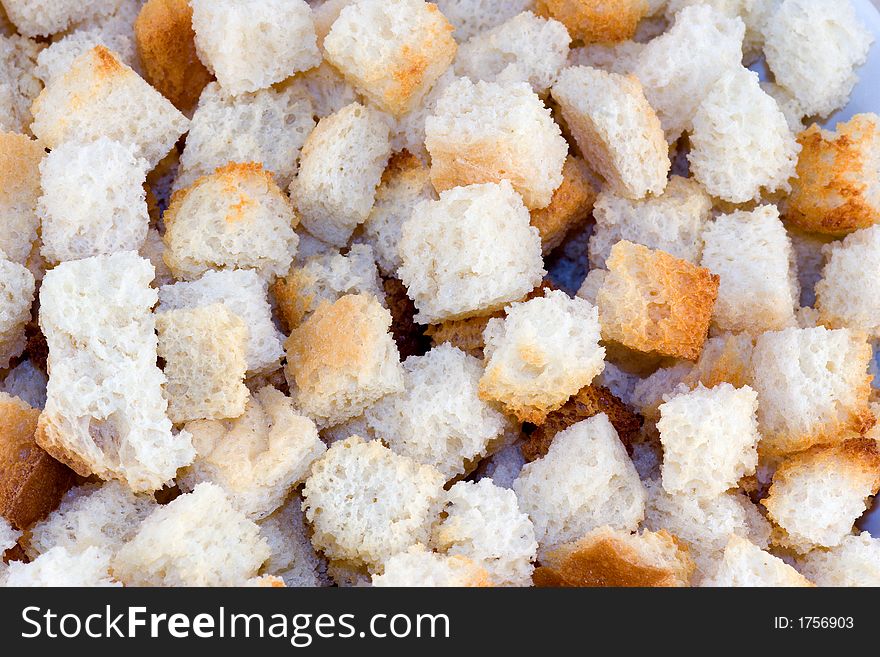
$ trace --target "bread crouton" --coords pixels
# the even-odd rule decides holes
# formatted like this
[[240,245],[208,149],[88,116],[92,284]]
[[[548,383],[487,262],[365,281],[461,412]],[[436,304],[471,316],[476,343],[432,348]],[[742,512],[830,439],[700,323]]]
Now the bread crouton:
[[37,228],[39,224],[36,207],[40,192],[40,177],[39,166],[46,154],[43,145],[39,142],[24,135],[10,132],[0,132],[0,212],[4,219],[4,229],[0,234],[0,256],[19,264],[25,264],[37,237]]
[[27,587],[117,587],[122,585],[110,573],[111,553],[94,546],[80,552],[72,552],[65,548],[58,546],[41,555],[31,562],[16,561],[9,564],[5,585],[10,588]]
[[563,180],[554,192],[549,205],[545,208],[530,211],[531,225],[538,229],[541,238],[543,255],[547,255],[561,244],[569,232],[588,218],[597,197],[596,178],[582,158],[570,155],[566,159],[562,170]]
[[330,585],[326,560],[316,552],[311,542],[311,532],[302,509],[302,498],[297,494],[292,494],[283,505],[268,517],[258,522],[261,534],[267,541],[271,552],[270,556],[261,569],[261,573],[282,578],[287,587],[321,587]]
[[437,0],[436,4],[455,29],[454,36],[461,44],[474,36],[503,23],[524,11],[533,8],[534,0]]
[[803,575],[820,587],[880,587],[880,540],[873,537],[866,531],[859,534],[844,537],[838,546],[828,550],[821,549],[811,550],[798,564],[798,568]]
[[382,575],[372,575],[372,585],[376,587],[487,587],[493,585],[486,570],[476,562],[459,555],[448,556],[428,551],[423,545],[417,544],[391,557],[385,564]]
[[20,355],[27,345],[26,326],[31,321],[31,306],[34,299],[35,282],[33,274],[22,265],[0,258],[0,298],[4,299],[0,307],[0,367],[5,368],[9,366],[11,360]]
[[761,549],[746,538],[733,534],[730,538],[716,571],[709,577],[702,581],[701,586],[706,587],[811,587],[816,586],[791,567],[779,558]]
[[536,0],[536,10],[540,15],[552,17],[565,25],[573,39],[587,44],[594,43],[614,43],[634,38],[640,20],[648,14],[649,6],[647,0]]
[[27,36],[45,36],[64,31],[72,25],[111,14],[119,4],[119,0],[100,0],[84,3],[77,0],[3,0],[3,7],[8,18],[20,33]]
[[37,58],[45,46],[23,36],[13,35],[0,37],[0,99],[0,130],[22,133],[28,131],[33,118],[31,104],[44,87],[37,76]]

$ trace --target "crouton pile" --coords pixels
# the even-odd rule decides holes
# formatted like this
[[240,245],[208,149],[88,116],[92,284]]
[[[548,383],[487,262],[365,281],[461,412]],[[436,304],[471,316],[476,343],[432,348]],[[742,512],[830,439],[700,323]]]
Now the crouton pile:
[[880,536],[866,519],[880,486],[880,395],[873,386],[880,325],[880,115],[869,112],[832,119],[848,103],[874,39],[848,0],[0,0],[0,555],[0,583],[9,586],[880,586]]

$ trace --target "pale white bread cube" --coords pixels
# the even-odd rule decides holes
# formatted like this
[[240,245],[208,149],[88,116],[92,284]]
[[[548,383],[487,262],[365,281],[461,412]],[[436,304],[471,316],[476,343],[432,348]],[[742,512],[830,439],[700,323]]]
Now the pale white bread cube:
[[39,166],[45,155],[44,147],[39,142],[24,135],[11,132],[0,132],[0,211],[4,219],[4,227],[0,234],[0,256],[20,264],[26,264],[36,238],[40,221],[36,211],[37,202],[40,195],[40,177]]
[[233,95],[258,91],[281,81],[299,71],[307,70],[321,63],[310,6],[303,0],[190,0],[196,49],[203,64],[213,73],[224,90]]
[[880,587],[880,540],[871,536],[867,531],[859,534],[846,536],[839,545],[831,549],[817,549],[810,552],[799,561],[797,565],[800,572],[819,587]]
[[744,23],[738,18],[729,18],[711,6],[702,4],[682,9],[676,14],[674,23],[667,32],[649,42],[638,55],[633,72],[643,84],[647,98],[659,116],[668,141],[673,144],[683,132],[691,130],[693,118],[704,97],[716,80],[729,70],[740,68],[742,58],[742,43],[745,31]]
[[661,195],[648,197],[641,200],[631,200],[608,190],[600,191],[593,209],[593,216],[596,222],[589,243],[590,266],[597,269],[603,268],[613,245],[620,240],[626,240],[664,251],[678,258],[695,264],[699,263],[702,247],[702,233],[710,215],[712,200],[702,187],[694,180],[673,175],[669,180],[665,190]]
[[821,326],[813,328],[792,328],[777,332],[768,332],[757,338],[752,356],[750,385],[757,391],[759,398],[758,420],[762,439],[759,450],[769,456],[797,452],[814,445],[840,441],[866,431],[875,421],[868,405],[871,378],[867,371],[872,355],[871,346],[864,338],[846,329],[829,330]]
[[803,554],[817,547],[832,548],[838,546],[852,531],[854,523],[866,510],[870,497],[880,490],[880,446],[872,438],[857,438],[834,445],[817,446],[788,458],[775,471],[768,495],[761,503],[767,508],[770,517],[780,530],[774,537],[774,542]]
[[791,130],[796,134],[801,132],[804,128],[804,124],[805,116],[799,104],[789,91],[773,82],[762,80],[761,87],[765,92],[776,101],[779,108],[783,113],[788,123]]
[[568,66],[584,66],[604,70],[608,72],[623,75],[631,74],[635,67],[638,55],[644,47],[644,43],[633,41],[622,41],[614,44],[594,44],[572,48],[569,53]]
[[737,487],[742,477],[754,474],[758,462],[757,445],[760,439],[756,415],[758,404],[757,393],[749,387],[735,388],[728,383],[722,383],[709,389],[700,384],[692,390],[672,395],[659,407],[660,419],[657,424],[663,449],[662,482],[665,491],[695,497],[715,497]]
[[239,417],[244,411],[248,396],[248,390],[243,381],[247,367],[246,354],[248,330],[242,318],[232,312],[222,302],[209,305],[165,311],[156,315],[156,326],[158,334],[158,356],[165,361],[164,372],[167,379],[164,389],[168,405],[167,416],[176,424],[202,419],[214,420]]
[[3,8],[7,16],[21,34],[29,36],[45,36],[64,31],[73,25],[112,14],[121,4],[120,0],[97,0],[93,2],[82,2],[78,0],[3,0]]
[[460,47],[455,60],[455,70],[458,75],[470,77],[473,81],[483,80],[489,82],[528,82],[536,93],[543,94],[552,86],[559,72],[566,64],[571,39],[565,26],[557,20],[540,17],[530,11],[526,11],[491,29],[474,36]]
[[21,561],[10,562],[4,586],[11,588],[24,587],[118,587],[123,585],[110,574],[111,553],[94,546],[78,552],[71,552],[67,548],[59,546],[51,549],[27,564]]
[[740,17],[745,24],[745,33],[743,43],[743,50],[744,64],[749,65],[761,56],[764,40],[763,28],[766,21],[773,12],[781,0],[669,0],[665,2],[664,13],[670,24],[674,22],[676,14],[684,8],[699,4],[709,5],[729,18]]
[[194,452],[187,434],[173,435],[161,390],[166,378],[157,366],[157,340],[152,309],[158,293],[149,285],[155,275],[151,264],[132,251],[62,263],[45,275],[40,292],[40,326],[49,346],[48,366],[51,373],[48,386],[46,407],[40,417],[36,438],[41,447],[85,477],[93,473],[104,479],[120,479],[136,492],[156,491],[173,478],[178,468],[191,462]]
[[864,63],[874,38],[858,18],[850,0],[784,0],[779,8],[770,15],[764,27],[766,61],[777,82],[795,97],[804,115],[827,115],[846,104],[857,81],[856,69]]
[[175,190],[190,186],[200,176],[211,174],[214,170],[231,162],[260,162],[265,170],[272,172],[279,186],[286,189],[297,172],[301,149],[315,125],[312,104],[307,94],[294,84],[277,89],[271,88],[235,97],[228,95],[215,81],[207,85],[199,98],[186,139],[186,146],[180,157],[180,167],[174,183]]
[[206,176],[199,178],[188,187],[175,193],[163,217],[166,229],[163,239],[166,246],[163,258],[177,279],[193,280],[210,270],[231,269],[254,270],[262,277],[269,279],[285,274],[289,269],[298,245],[298,238],[294,232],[298,220],[288,198],[275,182],[273,176],[258,163],[229,163]]
[[487,587],[495,584],[480,564],[464,556],[454,555],[449,556],[429,551],[421,544],[416,544],[388,559],[384,566],[383,572],[372,576],[372,585],[378,587]]
[[135,155],[148,161],[150,167],[155,166],[170,150],[182,133],[187,130],[189,122],[173,105],[103,46],[97,46],[76,58],[67,72],[53,80],[39,95],[32,106],[34,121],[31,128],[35,136],[49,148],[54,148],[66,141],[92,141],[104,136],[121,143],[134,145]]
[[398,152],[406,150],[416,156],[424,163],[430,163],[430,157],[425,146],[427,118],[435,113],[436,105],[448,86],[458,79],[451,66],[435,83],[431,89],[422,100],[421,104],[408,113],[396,120],[391,127],[391,142],[393,151]]
[[425,121],[425,145],[431,157],[431,180],[438,192],[459,186],[508,180],[519,193],[530,210],[543,208],[550,204],[554,190],[562,183],[562,169],[569,149],[546,106],[526,82],[472,82],[466,78],[460,78],[447,86],[437,101],[433,112]]
[[658,196],[665,190],[670,165],[668,148],[658,116],[648,102],[641,84],[634,76],[623,76],[577,65],[562,71],[552,89],[553,99],[559,103],[564,118],[588,164],[608,182],[608,189],[626,198],[639,199],[650,193]]
[[394,276],[401,262],[398,246],[400,241],[403,224],[411,218],[415,205],[424,200],[435,200],[437,197],[431,184],[429,170],[418,157],[407,151],[394,154],[389,161],[377,190],[374,207],[364,223],[361,239],[372,246],[379,270],[384,276]]
[[714,196],[737,204],[759,199],[763,190],[768,193],[790,190],[789,179],[795,175],[798,155],[800,147],[788,126],[787,120],[774,99],[761,90],[757,74],[741,67],[726,72],[708,89],[693,118],[693,131],[690,137],[691,150],[687,155],[692,175]]
[[26,345],[25,326],[31,319],[31,306],[34,299],[35,281],[32,273],[22,265],[0,258],[0,297],[4,301],[0,306],[0,367],[7,368],[11,360],[21,354]]
[[268,517],[258,522],[262,536],[267,540],[271,553],[261,569],[261,573],[282,578],[287,587],[322,587],[330,584],[327,574],[327,564],[323,557],[316,552],[311,542],[311,532],[302,509],[302,498],[297,494],[293,494],[284,504]]
[[75,553],[94,547],[111,554],[115,553],[122,545],[133,537],[141,521],[158,506],[151,495],[134,495],[129,488],[118,482],[111,481],[100,485],[88,484],[69,490],[57,510],[31,528],[26,551],[31,558],[45,553],[57,546]]
[[633,532],[644,517],[645,492],[637,472],[616,432],[605,414],[601,413],[556,434],[546,456],[525,465],[513,485],[520,507],[532,520],[539,545],[539,556],[553,547],[579,538],[593,529],[606,525]]
[[0,516],[0,554],[15,546],[22,534],[20,531],[14,530],[8,521],[4,518]]
[[849,234],[844,240],[831,243],[824,248],[828,260],[822,271],[822,277],[815,287],[816,300],[815,305],[820,323],[830,328],[848,328],[862,332],[875,339],[880,337],[880,296],[871,273],[880,269],[880,226],[876,225]]
[[779,330],[795,325],[794,313],[799,306],[799,286],[790,266],[794,256],[791,241],[780,219],[776,205],[762,205],[751,211],[739,211],[719,216],[705,227],[702,237],[704,243],[701,264],[720,277],[718,295],[713,312],[713,324],[721,330],[759,334],[769,330]]
[[260,534],[259,527],[236,509],[222,489],[211,483],[201,483],[190,493],[181,495],[167,505],[156,508],[140,525],[135,536],[117,552],[112,562],[113,573],[127,586],[239,586],[254,576],[270,554],[268,543]]
[[499,586],[531,586],[531,579],[537,548],[533,526],[527,515],[519,509],[514,491],[496,486],[489,478],[476,483],[464,481],[455,484],[448,490],[444,509],[445,517],[433,530],[431,541],[435,548],[447,554],[465,557],[485,568],[493,584]]
[[444,477],[432,467],[420,464],[407,457],[396,454],[377,441],[366,442],[355,436],[331,446],[325,454],[313,464],[311,473],[303,489],[303,508],[314,532],[311,542],[329,558],[365,564],[376,572],[388,558],[416,543],[427,544],[432,525],[442,506]]
[[308,319],[292,331],[286,343],[287,355],[286,375],[296,407],[313,419],[321,430],[362,414],[363,410],[387,394],[400,392],[404,386],[403,370],[396,345],[389,331],[392,319],[389,311],[371,294],[344,295],[333,303],[323,302]]
[[11,36],[0,36],[0,109],[3,113],[0,117],[0,130],[19,132],[27,132],[32,121],[31,104],[44,87],[36,75],[36,61],[44,45],[22,36],[13,35]]
[[592,0],[586,2],[582,0],[536,0],[536,11],[543,16],[548,16],[560,21],[566,26],[573,39],[586,44],[595,43],[614,43],[634,38],[637,33],[641,19],[647,16],[651,9],[648,0]]
[[248,343],[246,353],[248,376],[275,371],[284,352],[282,345],[283,337],[273,322],[271,307],[268,300],[267,283],[254,270],[209,270],[196,281],[176,283],[160,287],[158,312],[203,306],[220,302],[244,321],[248,331]]
[[420,323],[431,323],[492,312],[513,301],[519,300],[540,283],[544,274],[540,238],[537,230],[530,225],[530,217],[522,199],[506,179],[498,183],[475,184],[443,191],[438,201],[423,201],[416,205],[410,219],[403,224],[399,248],[401,263],[398,273],[418,311],[415,320]]
[[334,250],[324,254],[312,255],[300,266],[294,266],[286,276],[277,280],[272,287],[278,313],[288,328],[292,330],[311,315],[323,301],[334,302],[346,294],[369,294],[375,297],[385,306],[385,293],[374,259],[372,247],[361,244],[354,244],[345,255]]
[[367,218],[374,204],[376,189],[391,153],[388,123],[380,112],[355,102],[320,120],[303,145],[299,173],[290,186],[291,199],[301,215],[303,227],[317,238],[336,246],[345,246],[355,227]]
[[83,143],[71,141],[58,144],[40,163],[42,193],[37,204],[37,213],[41,220],[42,255],[48,262],[53,263],[140,249],[145,240],[149,225],[145,188],[146,177],[150,166],[147,161],[136,156],[132,145],[119,143],[101,136],[95,141]]
[[515,443],[506,446],[497,451],[482,462],[477,480],[481,481],[485,479],[491,480],[494,485],[506,489],[511,489],[514,481],[518,477],[525,462],[519,443]]
[[334,23],[338,18],[342,10],[355,1],[353,0],[312,0],[310,3],[317,41],[317,44],[323,55],[323,41],[329,33]]
[[512,304],[506,308],[506,318],[491,318],[484,331],[486,366],[479,385],[480,397],[499,404],[519,420],[540,424],[550,412],[560,407],[580,389],[590,384],[603,369],[605,349],[599,345],[600,337],[599,314],[597,308],[580,297],[571,298],[563,291],[555,290],[525,302]]
[[576,296],[585,300],[593,305],[597,305],[598,293],[603,284],[608,273],[606,269],[590,269],[577,292]]
[[448,480],[466,473],[485,454],[506,429],[506,419],[493,405],[479,398],[478,387],[483,368],[479,360],[448,344],[440,344],[422,356],[411,356],[403,362],[403,390],[387,395],[365,410],[364,414],[369,429],[393,451],[434,467]]
[[29,358],[21,361],[9,371],[0,386],[0,390],[12,396],[18,397],[34,408],[43,409],[46,402],[46,392],[48,381],[48,376],[44,371],[35,366]]
[[704,587],[811,587],[815,585],[778,557],[766,552],[746,538],[733,534],[730,538],[715,572],[700,584]]
[[307,71],[299,73],[281,85],[282,90],[289,87],[299,93],[305,92],[306,96],[312,101],[314,119],[320,119],[326,117],[359,100],[359,95],[356,91],[335,68],[323,60],[321,64]]
[[664,529],[686,544],[690,555],[696,564],[693,580],[695,585],[714,573],[721,559],[730,535],[734,534],[747,539],[764,549],[769,545],[771,527],[758,508],[743,492],[733,491],[714,497],[702,497],[667,493],[658,479],[645,482],[647,497],[644,526],[653,531]]
[[208,420],[188,422],[185,429],[191,434],[197,456],[194,461],[177,479],[183,490],[192,490],[201,481],[210,481],[222,487],[233,504],[253,519],[264,519],[281,506],[292,489],[307,477],[311,463],[326,451],[313,422],[296,411],[291,399],[273,387],[266,386],[249,397],[244,413],[236,419],[222,421]]
[[454,36],[461,44],[472,37],[496,26],[524,11],[534,9],[535,0],[437,0],[436,4],[444,15],[455,28]]
[[451,33],[453,28],[435,4],[417,0],[358,0],[342,9],[323,42],[325,59],[344,75],[360,93],[378,108],[395,116],[406,114],[419,104],[423,96],[451,64],[456,55],[457,45]]

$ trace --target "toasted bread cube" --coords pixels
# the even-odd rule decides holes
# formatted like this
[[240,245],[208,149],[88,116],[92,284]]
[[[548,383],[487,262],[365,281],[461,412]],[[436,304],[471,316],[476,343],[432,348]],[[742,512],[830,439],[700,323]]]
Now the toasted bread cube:
[[613,245],[621,239],[664,251],[675,257],[694,264],[699,264],[703,244],[702,233],[710,215],[712,200],[702,187],[693,180],[674,175],[670,179],[663,194],[634,201],[607,190],[600,191],[593,209],[593,216],[596,222],[589,244],[589,254],[591,267],[599,269],[604,268]]
[[668,149],[658,117],[646,100],[641,83],[634,77],[626,77],[587,67],[575,66],[562,71],[552,89],[553,98],[559,103],[564,118],[588,164],[607,181],[610,189],[627,198],[639,199],[650,193],[658,195],[665,189],[670,165]]
[[194,41],[195,34],[192,25],[192,9],[186,0],[148,0],[141,8],[134,26],[138,57],[143,67],[145,79],[177,107],[184,111],[194,107],[203,89],[211,80],[211,74],[199,60]]
[[270,553],[266,540],[260,536],[259,528],[234,506],[221,488],[211,483],[201,483],[191,493],[180,496],[167,505],[158,507],[141,523],[135,536],[117,552],[112,563],[113,574],[128,586],[239,586],[255,575]]
[[302,498],[297,494],[292,494],[284,504],[268,517],[258,522],[262,536],[267,540],[271,551],[270,557],[261,568],[261,572],[272,576],[281,577],[287,587],[322,587],[330,585],[325,559],[316,552],[311,542],[311,530],[305,519],[305,514],[302,509]]
[[0,256],[19,264],[26,264],[37,236],[37,228],[40,222],[36,212],[37,203],[40,193],[40,177],[39,166],[46,154],[43,146],[37,141],[29,138],[25,135],[8,132],[0,132],[0,212],[4,219],[4,227],[0,234]]
[[355,227],[366,220],[373,206],[377,187],[391,153],[388,124],[378,111],[353,102],[336,113],[322,119],[308,137],[303,147],[299,175],[291,182],[290,190],[292,201],[302,215],[302,225],[314,236],[336,246],[345,246]]
[[775,101],[760,88],[757,74],[741,67],[726,72],[711,87],[693,117],[693,131],[690,137],[691,150],[688,155],[692,174],[712,195],[734,203],[742,203],[759,199],[762,191],[788,190],[788,180],[795,175],[799,147],[789,128],[785,118]]
[[634,467],[607,416],[600,413],[557,434],[546,456],[524,466],[513,486],[519,500],[520,508],[528,514],[534,525],[539,548],[539,558],[553,547],[576,539],[598,527],[609,525],[616,529],[634,531],[644,516],[645,492]]
[[254,92],[281,81],[298,71],[308,70],[321,62],[310,8],[304,0],[251,0],[245,3],[234,0],[190,0],[196,49],[201,61],[216,77],[221,86],[231,95]]
[[53,263],[140,249],[145,240],[150,222],[144,187],[149,166],[147,161],[135,156],[133,147],[101,137],[91,143],[65,142],[53,149],[40,164],[42,193],[36,208],[41,221],[42,256],[49,262]]
[[718,277],[709,271],[660,251],[622,240],[613,246],[607,262],[608,271],[596,296],[603,339],[612,340],[632,349],[692,360],[698,359],[705,341],[719,286]]
[[635,36],[639,21],[649,13],[649,5],[647,0],[536,0],[536,10],[541,15],[551,17],[563,23],[571,35],[572,39],[588,44],[593,43],[613,43],[631,39]]
[[104,136],[135,147],[135,155],[146,160],[152,168],[165,156],[188,126],[188,120],[173,105],[103,46],[97,46],[76,58],[67,72],[50,82],[35,100],[32,108],[34,121],[31,127],[34,135],[52,149],[66,141],[91,141]]
[[262,277],[269,279],[285,274],[289,269],[298,244],[298,238],[294,232],[298,219],[287,197],[276,184],[272,175],[258,163],[232,163],[198,179],[190,186],[175,193],[163,218],[167,229],[163,238],[166,248],[163,258],[177,279],[194,280],[209,270],[232,269],[254,270]]
[[774,474],[768,496],[762,501],[772,520],[781,530],[780,535],[774,537],[774,541],[804,554],[816,547],[836,548],[851,533],[854,523],[866,511],[869,497],[880,491],[880,447],[875,440],[868,438],[857,438],[834,445],[817,446],[788,458],[780,465]]
[[231,162],[252,162],[262,164],[263,168],[271,172],[280,187],[287,188],[297,172],[301,149],[315,125],[312,105],[308,98],[292,85],[278,90],[271,88],[235,97],[227,95],[218,84],[211,82],[202,92],[192,120],[174,187],[179,190],[188,187],[199,177],[210,174]]
[[820,326],[815,328],[792,328],[777,332],[768,332],[757,338],[752,357],[752,387],[758,392],[759,400],[758,418],[762,439],[759,450],[769,456],[797,452],[816,444],[835,443],[865,432],[875,423],[868,405],[871,377],[867,371],[872,352],[870,344],[862,337],[846,329],[829,330]]
[[246,354],[248,376],[276,371],[284,351],[282,344],[283,337],[273,323],[272,312],[267,295],[267,284],[254,270],[209,270],[196,281],[176,283],[160,287],[158,312],[203,306],[219,302],[223,303],[232,312],[241,317],[247,327],[248,339]]
[[[729,18],[741,18],[745,26],[745,33],[743,41],[743,61],[744,65],[750,65],[761,56],[764,43],[763,26],[766,21],[779,4],[779,0],[667,0],[661,0],[664,5],[663,12],[668,22],[673,23],[675,19],[675,15],[685,7],[701,4],[709,5]],[[651,0],[652,4],[656,4],[658,0]]]
[[506,319],[490,319],[484,332],[486,368],[480,382],[480,397],[500,404],[519,420],[541,425],[547,414],[563,405],[570,397],[589,384],[603,370],[605,349],[599,346],[600,331],[598,310],[590,303],[577,297],[571,299],[564,291],[547,291],[544,296],[508,306]]
[[445,518],[433,529],[431,544],[448,555],[457,555],[471,560],[485,568],[491,581],[498,586],[530,586],[537,546],[533,526],[527,515],[520,511],[514,492],[496,485],[488,478],[476,483],[463,481],[453,485],[446,494]]
[[287,355],[286,373],[296,405],[317,423],[319,428],[329,427],[354,417],[386,394],[400,392],[403,388],[403,371],[394,341],[388,330],[391,323],[391,315],[372,294],[344,295],[333,303],[322,302],[309,319],[292,331],[286,343]]
[[491,183],[455,188],[442,192],[438,201],[423,201],[416,205],[410,218],[403,226],[399,249],[402,263],[397,272],[418,310],[415,320],[421,323],[431,323],[478,314],[487,314],[521,298],[539,284],[544,274],[538,231],[529,224],[530,218],[521,198],[507,180],[499,184]]
[[788,90],[795,98],[805,116],[819,115],[824,116],[845,105],[857,80],[856,69],[865,62],[873,37],[857,16],[852,3],[848,0],[784,0],[776,11],[769,16],[764,28],[766,61],[778,84]]
[[449,66],[455,57],[457,46],[452,34],[453,28],[434,4],[416,0],[360,0],[343,8],[323,42],[326,59],[344,75],[365,97],[379,108],[395,116],[401,116],[417,106],[424,95]]
[[0,64],[2,68],[0,75],[0,124],[0,130],[21,133],[28,131],[33,118],[31,104],[44,87],[38,77],[38,57],[44,45],[22,36],[12,35],[0,37]]
[[820,587],[880,587],[880,540],[871,536],[867,531],[860,534],[845,536],[838,546],[829,550],[820,549],[812,550],[799,562],[798,567],[802,574]]
[[509,180],[530,210],[543,208],[550,204],[554,190],[562,183],[562,171],[568,148],[548,109],[526,83],[474,83],[463,77],[448,85],[437,101],[433,113],[425,121],[425,145],[431,157],[431,180],[438,193],[459,186]]
[[10,563],[4,586],[10,587],[117,587],[122,585],[110,573],[111,553],[96,547],[90,547],[80,552],[72,552],[61,546],[53,548],[29,563],[18,561]]
[[10,369],[0,386],[0,390],[14,397],[18,397],[34,408],[41,409],[45,407],[48,378],[47,374],[29,359],[20,361],[14,368]]
[[387,395],[365,410],[365,416],[369,429],[394,451],[436,468],[447,480],[466,473],[468,464],[474,463],[486,455],[491,443],[501,435],[507,426],[504,416],[490,404],[480,399],[477,391],[483,367],[477,359],[449,345],[439,345],[423,356],[412,356],[403,363],[403,386],[400,392]]
[[550,88],[560,70],[565,66],[571,40],[565,26],[557,20],[540,17],[530,11],[526,11],[491,29],[474,36],[461,46],[455,61],[456,72],[475,81],[482,80],[488,82],[528,82],[536,93],[543,94]]
[[385,563],[383,574],[372,576],[372,585],[378,587],[485,587],[494,585],[485,569],[476,562],[462,556],[448,556],[428,551],[419,543],[393,556]]
[[797,137],[801,150],[797,164],[797,177],[792,182],[792,191],[785,203],[784,211],[787,222],[806,231],[840,236],[873,225],[880,214],[880,164],[878,160],[880,149],[880,118],[875,114],[858,114],[846,123],[838,123],[834,132],[824,130],[814,123]]
[[700,586],[707,587],[809,587],[816,586],[781,559],[763,550],[745,538],[733,533],[729,539],[721,560],[712,576],[703,580]]
[[84,3],[77,0],[3,0],[3,8],[8,18],[20,33],[27,36],[45,36],[64,31],[72,25],[110,15],[117,7],[120,0],[100,0]]
[[34,298],[35,282],[33,274],[24,266],[0,258],[0,293],[4,302],[0,306],[0,367],[7,368],[11,360],[21,354],[26,345],[25,327],[31,319],[31,308]]
[[461,44],[476,35],[484,32],[533,7],[534,0],[437,0],[436,4],[444,15],[455,28],[454,36]]
[[543,255],[548,254],[562,243],[569,232],[588,218],[597,197],[596,178],[582,158],[570,155],[566,159],[562,172],[563,181],[554,192],[550,204],[545,208],[530,211],[531,225],[538,229],[541,238]]
[[433,468],[393,452],[377,441],[367,441],[356,436],[333,444],[323,456],[315,462],[303,489],[303,507],[314,531],[312,541],[329,559],[345,560],[366,565],[375,571],[390,557],[416,543],[427,544],[432,525],[442,505],[444,477]]
[[772,205],[763,205],[750,212],[740,211],[719,216],[705,227],[702,235],[704,244],[701,265],[720,277],[717,301],[714,309],[713,322],[721,330],[759,334],[769,330],[778,330],[795,325],[794,311],[799,305],[799,289],[790,266],[794,257],[791,242],[779,217],[777,208]]

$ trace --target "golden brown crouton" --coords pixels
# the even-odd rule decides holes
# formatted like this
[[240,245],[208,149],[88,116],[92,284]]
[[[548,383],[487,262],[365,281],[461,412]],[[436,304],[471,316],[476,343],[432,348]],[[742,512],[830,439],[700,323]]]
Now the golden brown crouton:
[[719,277],[708,270],[676,258],[666,253],[622,240],[614,246],[607,261],[608,271],[597,296],[603,339],[618,342],[632,349],[692,360],[696,360],[700,355],[706,338],[719,284]]
[[582,40],[585,44],[596,43],[614,43],[634,38],[640,20],[648,13],[649,7],[647,0],[537,0],[536,5],[537,12],[543,16],[553,18],[563,23],[574,40]]
[[583,159],[571,155],[566,159],[563,169],[563,182],[555,191],[549,206],[545,208],[531,211],[531,225],[538,229],[541,237],[543,254],[547,254],[561,244],[567,234],[573,227],[586,220],[592,209],[597,193],[591,182],[594,177]]

